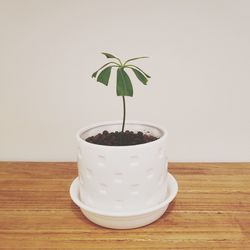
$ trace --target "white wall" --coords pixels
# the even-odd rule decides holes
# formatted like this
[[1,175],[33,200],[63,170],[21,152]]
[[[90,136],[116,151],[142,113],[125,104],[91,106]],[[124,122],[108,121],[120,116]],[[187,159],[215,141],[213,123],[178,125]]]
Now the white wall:
[[93,81],[90,76],[106,59],[99,53],[103,50],[124,58],[147,55],[151,58],[137,63],[153,76],[150,85],[146,87],[137,82],[134,83],[134,98],[128,98],[128,119],[143,120],[159,123],[168,128],[169,134],[169,160],[174,161],[250,161],[250,1],[194,0],[171,1],[161,0],[128,0],[124,1],[118,0],[0,0],[0,160],[55,161],[74,161],[76,154],[75,132],[81,127],[99,121],[121,119],[122,113],[121,98],[116,97],[114,81],[108,88]]

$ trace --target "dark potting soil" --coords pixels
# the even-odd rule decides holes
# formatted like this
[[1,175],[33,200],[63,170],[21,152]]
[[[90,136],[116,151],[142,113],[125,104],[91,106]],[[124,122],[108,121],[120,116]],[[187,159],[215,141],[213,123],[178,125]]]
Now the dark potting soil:
[[116,131],[114,132],[109,132],[105,130],[101,133],[96,134],[98,135],[88,137],[86,140],[87,142],[95,144],[111,146],[125,146],[142,144],[154,141],[158,139],[158,138],[147,133],[140,132],[140,131],[136,133],[135,132],[126,130],[124,133]]

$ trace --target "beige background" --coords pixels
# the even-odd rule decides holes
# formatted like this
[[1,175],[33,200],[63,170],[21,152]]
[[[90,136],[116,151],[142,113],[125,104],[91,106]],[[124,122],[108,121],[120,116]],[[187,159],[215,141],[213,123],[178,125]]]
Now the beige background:
[[174,161],[250,161],[250,1],[229,1],[216,0],[210,1],[182,0],[172,1],[156,0],[152,1],[116,0],[95,1],[89,0],[0,0],[0,160],[63,161],[72,161],[76,159],[76,150],[75,133],[78,129],[91,123],[106,120],[120,120],[122,115],[121,98],[116,97],[114,81],[108,88],[93,81],[90,76],[105,60],[100,51],[110,52],[125,59],[133,56],[149,55],[150,59],[138,62],[152,77],[151,84],[145,87],[135,80],[134,85],[134,98],[127,98],[128,112],[128,120],[144,120],[161,124],[169,129],[169,160]]

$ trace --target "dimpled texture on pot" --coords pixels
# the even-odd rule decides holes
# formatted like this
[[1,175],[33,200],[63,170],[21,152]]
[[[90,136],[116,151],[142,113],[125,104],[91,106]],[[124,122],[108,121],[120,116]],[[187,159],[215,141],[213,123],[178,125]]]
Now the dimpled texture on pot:
[[135,122],[126,122],[126,130],[148,132],[148,130],[151,134],[160,138],[155,141],[143,144],[131,146],[103,146],[89,143],[84,140],[89,136],[94,135],[105,130],[110,132],[120,130],[121,126],[121,122],[111,122],[109,123],[100,124],[81,130],[78,134],[78,143],[79,147],[78,158],[78,172],[80,184],[80,198],[83,203],[91,207],[99,209],[109,212],[134,212],[155,206],[164,200],[167,190],[167,160],[166,141],[167,137],[165,131],[147,123]]

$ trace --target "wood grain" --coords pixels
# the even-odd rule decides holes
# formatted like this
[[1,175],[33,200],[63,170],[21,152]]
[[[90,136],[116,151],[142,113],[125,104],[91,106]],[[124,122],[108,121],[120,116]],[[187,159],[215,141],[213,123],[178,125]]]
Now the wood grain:
[[69,186],[77,174],[76,163],[54,163],[0,162],[0,249],[105,249],[109,250],[142,249],[153,249],[157,250],[172,249],[241,249],[239,250],[250,249],[250,163],[169,163],[169,170],[177,179],[179,186],[179,192],[175,200],[170,206],[167,212],[156,222],[146,227],[129,230],[115,230],[99,227],[86,219],[70,199],[69,192]]

